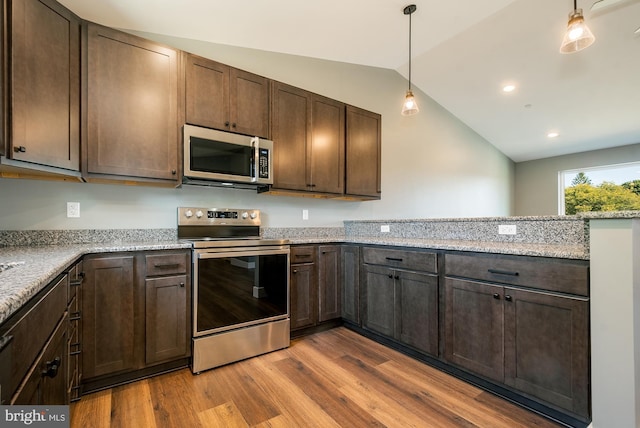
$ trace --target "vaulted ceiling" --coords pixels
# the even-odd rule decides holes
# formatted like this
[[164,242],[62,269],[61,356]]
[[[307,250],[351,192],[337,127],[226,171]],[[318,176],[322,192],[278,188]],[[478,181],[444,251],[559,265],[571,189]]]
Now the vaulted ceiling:
[[[418,10],[412,15],[412,84],[439,103],[516,162],[590,150],[640,143],[640,33],[634,33],[640,26],[640,0],[604,0],[591,10],[596,0],[578,1],[597,40],[591,47],[574,54],[559,54],[559,47],[573,4],[572,0],[414,0]],[[392,69],[408,77],[408,18],[402,11],[409,2],[402,0],[333,0],[311,1],[289,0],[59,0],[81,17],[107,26],[263,50]],[[502,91],[505,84],[514,84],[517,88],[509,94]],[[547,138],[548,132],[558,132],[557,138]]]

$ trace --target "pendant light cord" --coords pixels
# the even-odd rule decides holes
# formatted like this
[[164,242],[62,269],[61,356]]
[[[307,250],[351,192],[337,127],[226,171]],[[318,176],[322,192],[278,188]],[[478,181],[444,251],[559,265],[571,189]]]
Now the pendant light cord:
[[[411,70],[412,66],[411,65],[411,53],[412,33],[412,13],[413,12],[409,13],[409,74],[408,72],[409,80],[409,91],[411,91]],[[573,0],[576,1],[578,0]]]

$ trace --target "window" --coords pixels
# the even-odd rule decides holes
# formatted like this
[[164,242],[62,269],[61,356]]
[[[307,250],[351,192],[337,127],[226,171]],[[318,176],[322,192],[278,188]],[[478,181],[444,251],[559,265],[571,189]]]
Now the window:
[[640,210],[640,162],[629,163],[569,170],[559,172],[559,214],[575,214],[580,212],[605,211]]

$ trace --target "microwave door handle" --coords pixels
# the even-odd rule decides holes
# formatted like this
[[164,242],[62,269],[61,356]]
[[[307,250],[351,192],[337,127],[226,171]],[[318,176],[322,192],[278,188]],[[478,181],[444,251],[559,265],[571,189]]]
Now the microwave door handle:
[[254,136],[251,140],[251,145],[253,148],[253,157],[254,155],[253,163],[253,168],[251,180],[253,182],[257,182],[258,180],[259,158],[259,138]]

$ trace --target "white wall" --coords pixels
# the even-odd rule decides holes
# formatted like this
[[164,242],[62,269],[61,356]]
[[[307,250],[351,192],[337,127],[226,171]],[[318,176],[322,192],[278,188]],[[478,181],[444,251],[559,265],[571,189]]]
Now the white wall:
[[[271,227],[339,226],[346,219],[461,217],[500,216],[512,214],[514,164],[507,157],[420,91],[414,91],[421,110],[418,116],[404,117],[399,113],[408,83],[396,71],[246,49],[155,35],[142,35],[164,43],[382,114],[382,201],[354,202],[260,195],[244,190],[197,188],[167,189],[145,187],[0,179],[0,229],[9,230],[44,229],[167,228],[176,227],[176,206],[193,205],[260,208],[265,213],[264,225]],[[80,201],[81,216],[78,220],[65,218],[67,201]],[[302,222],[301,213],[302,208],[309,210],[310,219]],[[135,124],[114,124],[114,126],[135,126]]]
[[558,215],[558,175],[560,171],[640,161],[640,143],[608,149],[604,149],[519,163],[515,164],[515,215]]
[[640,255],[640,219],[596,219],[590,221],[591,275],[591,287],[590,292],[592,400],[592,428],[625,427],[640,427],[640,265],[636,262]]

